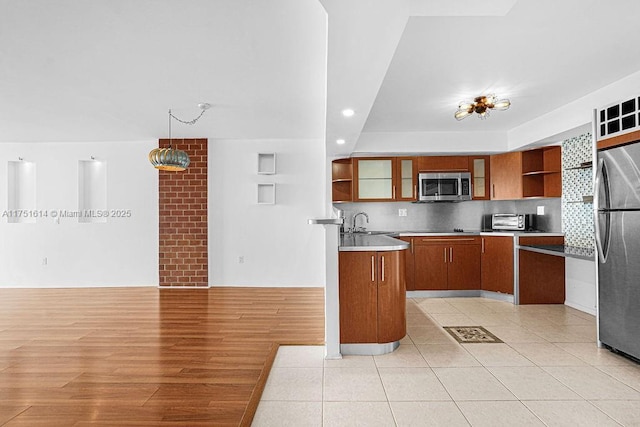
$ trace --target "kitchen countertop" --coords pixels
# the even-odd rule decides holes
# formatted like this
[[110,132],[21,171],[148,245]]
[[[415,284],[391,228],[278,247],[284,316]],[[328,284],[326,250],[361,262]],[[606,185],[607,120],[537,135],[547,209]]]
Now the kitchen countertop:
[[519,245],[518,249],[550,255],[556,256],[569,257],[587,260],[595,260],[595,251],[591,248],[585,248],[562,245]]
[[369,231],[375,234],[355,233],[345,233],[340,235],[339,251],[390,251],[407,249],[410,244],[394,237],[400,236],[404,237],[419,236],[486,236],[529,236],[533,237],[558,236],[563,236],[563,233],[557,232],[531,232],[509,231],[480,231],[480,230],[460,232],[429,230],[412,230],[408,231],[382,232]]
[[[371,234],[373,235],[354,233],[344,233],[346,234],[341,234],[340,239],[339,251],[388,251],[403,250],[409,248],[409,243],[403,241],[395,238],[388,234]],[[394,232],[389,234],[397,235]]]

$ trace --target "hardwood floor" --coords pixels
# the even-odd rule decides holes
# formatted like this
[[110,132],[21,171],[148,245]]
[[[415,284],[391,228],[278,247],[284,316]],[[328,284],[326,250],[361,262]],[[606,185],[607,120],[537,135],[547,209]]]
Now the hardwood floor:
[[324,297],[322,288],[213,288],[208,290],[139,288],[91,288],[83,289],[0,289],[0,425],[15,426],[155,425],[186,426],[212,425],[221,426],[250,425],[278,344],[324,344]]

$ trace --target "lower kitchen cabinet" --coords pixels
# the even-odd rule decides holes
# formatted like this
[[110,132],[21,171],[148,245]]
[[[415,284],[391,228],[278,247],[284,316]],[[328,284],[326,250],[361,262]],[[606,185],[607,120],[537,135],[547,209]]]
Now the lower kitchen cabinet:
[[514,294],[514,244],[513,237],[509,236],[483,236],[481,248],[481,289],[483,290],[510,294]]
[[[565,257],[550,255],[519,249],[519,304],[565,304]],[[564,236],[535,237],[519,237],[519,245],[564,245]]]
[[387,343],[401,340],[406,334],[405,250],[380,252],[366,251],[351,251],[339,252],[339,290],[340,312],[340,343]]
[[419,237],[414,240],[414,284],[415,290],[475,290],[480,289],[481,264],[481,241],[479,236],[467,237],[448,236],[440,237]]
[[406,290],[411,291],[415,290],[415,286],[414,249],[414,237],[398,237],[399,239],[409,243],[410,245],[405,257],[405,272]]

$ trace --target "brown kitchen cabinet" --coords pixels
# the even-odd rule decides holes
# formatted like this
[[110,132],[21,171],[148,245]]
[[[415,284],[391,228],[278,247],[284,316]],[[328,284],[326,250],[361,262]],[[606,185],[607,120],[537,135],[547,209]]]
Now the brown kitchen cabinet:
[[457,171],[455,172],[464,171],[469,171],[469,156],[422,156],[418,158],[418,168],[420,172],[436,172]]
[[344,159],[337,159],[332,162],[332,200],[334,203],[349,202],[353,201],[353,167],[351,158],[346,158]]
[[398,341],[406,335],[405,250],[380,252],[368,251],[352,251],[339,252],[340,343],[388,343]]
[[514,246],[513,237],[509,236],[481,236],[481,290],[510,294],[514,294]]
[[491,194],[490,196],[492,200],[509,200],[522,198],[522,152],[509,152],[490,156],[490,167],[491,173],[490,177],[491,185]]
[[417,157],[399,157],[395,159],[396,167],[396,178],[395,185],[396,189],[395,194],[395,201],[417,201]]
[[533,197],[562,197],[561,150],[561,146],[552,146],[522,152],[522,188],[524,198]]
[[472,189],[473,189],[472,198],[474,200],[490,200],[490,156],[469,156],[468,160],[469,162],[469,169],[471,173]]
[[473,290],[480,289],[480,279],[481,271],[480,260],[481,242],[479,236],[468,237],[448,236],[440,236],[436,237],[417,237],[414,242],[414,290]]
[[415,237],[398,237],[399,239],[409,243],[410,247],[406,250],[405,263],[405,272],[406,290],[411,291],[415,290],[415,279],[414,258],[415,260],[414,251],[414,243]]
[[561,148],[557,146],[540,148],[521,152],[512,152],[490,156],[491,184],[491,200],[509,200],[527,198],[552,197],[562,197],[561,170]]
[[416,201],[417,181],[416,162],[414,157],[374,157],[370,158],[353,158],[353,189],[353,200],[360,202],[387,201]]
[[[519,292],[519,304],[564,304],[565,298],[565,258],[561,256],[550,255],[519,249],[519,278],[518,282]],[[552,236],[534,237],[524,236],[519,238],[519,245],[564,245],[564,236]]]

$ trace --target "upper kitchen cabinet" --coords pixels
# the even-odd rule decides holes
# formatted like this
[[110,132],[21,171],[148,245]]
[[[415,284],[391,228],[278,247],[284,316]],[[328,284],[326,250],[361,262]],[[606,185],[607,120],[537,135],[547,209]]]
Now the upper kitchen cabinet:
[[354,190],[353,200],[362,202],[373,201],[416,201],[417,172],[415,170],[415,158],[410,157],[388,158],[353,158]]
[[354,201],[393,201],[394,197],[396,176],[395,162],[395,158],[356,158],[354,161],[354,175],[356,178],[354,184]]
[[345,159],[340,159],[332,161],[332,200],[334,203],[347,202],[353,201],[353,167],[351,158],[347,158]]
[[551,197],[562,197],[561,172],[561,148],[557,146],[529,150],[522,152],[514,152],[492,155],[490,159],[491,181],[491,200],[508,200],[526,198]]
[[490,199],[490,156],[469,156],[468,164],[472,179],[472,200],[486,200]]
[[418,168],[420,172],[439,172],[454,171],[458,172],[463,171],[469,171],[469,156],[422,156],[418,158]]
[[491,191],[490,198],[493,200],[509,200],[522,198],[522,152],[511,152],[491,156],[490,157],[491,183]]
[[415,157],[399,157],[395,159],[397,172],[396,183],[397,190],[395,196],[395,200],[400,201],[415,201],[417,198],[417,171],[416,164],[417,162]]
[[523,197],[562,197],[561,153],[561,146],[554,146],[526,151],[522,153],[522,175]]

